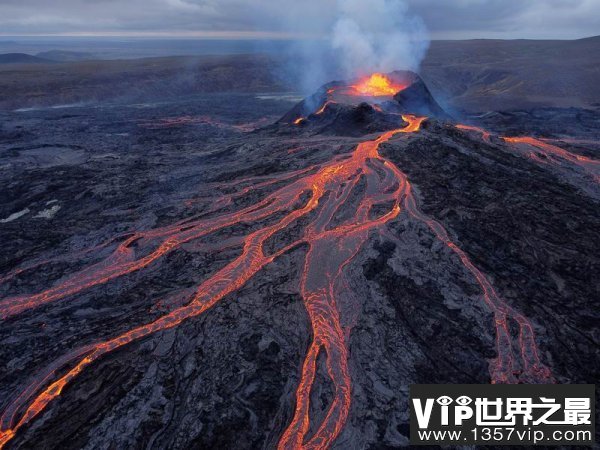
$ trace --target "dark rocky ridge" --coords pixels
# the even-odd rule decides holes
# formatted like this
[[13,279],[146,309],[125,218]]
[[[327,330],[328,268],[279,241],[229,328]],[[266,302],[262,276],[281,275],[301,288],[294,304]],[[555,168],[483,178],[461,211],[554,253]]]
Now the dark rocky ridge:
[[416,114],[424,116],[448,119],[450,116],[442,109],[434,98],[423,80],[418,75],[413,74],[411,82],[409,86],[403,90],[394,95],[394,100],[397,108],[400,113]]
[[357,105],[350,105],[333,103],[327,106],[320,115],[310,114],[297,124],[293,124],[294,120],[301,116],[295,116],[295,119],[291,119],[297,111],[304,108],[300,106],[294,107],[291,113],[287,114],[275,124],[267,129],[277,133],[292,135],[297,132],[290,125],[308,132],[312,134],[323,135],[360,137],[369,134],[386,131],[401,126],[405,123],[400,116],[388,114],[374,109],[372,105],[364,102]]
[[0,54],[0,64],[46,64],[53,62],[49,59],[42,57],[35,56],[23,53],[7,53],[3,54]]

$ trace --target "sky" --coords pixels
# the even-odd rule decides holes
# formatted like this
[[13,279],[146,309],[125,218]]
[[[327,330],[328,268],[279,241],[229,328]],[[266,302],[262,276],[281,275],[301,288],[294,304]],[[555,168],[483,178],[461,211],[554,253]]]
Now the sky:
[[[179,37],[234,39],[321,39],[327,37],[339,16],[341,0],[80,0],[0,0],[0,35],[9,36],[29,35]],[[421,19],[431,39],[514,38],[549,39],[572,39],[600,34],[600,0],[384,0],[391,3],[401,2],[404,14]],[[365,8],[371,0],[360,0]]]

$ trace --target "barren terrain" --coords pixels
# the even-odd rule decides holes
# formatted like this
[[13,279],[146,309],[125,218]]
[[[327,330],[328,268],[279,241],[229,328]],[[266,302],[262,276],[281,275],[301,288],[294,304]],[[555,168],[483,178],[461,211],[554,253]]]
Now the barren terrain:
[[[486,108],[485,115],[464,110],[498,105],[521,92],[496,93],[499,81],[481,77],[481,87],[442,86],[440,69],[426,59],[422,86],[418,79],[386,102],[342,103],[333,84],[318,91],[310,102],[298,103],[298,94],[268,78],[269,71],[254,57],[207,60],[180,75],[185,59],[69,63],[31,68],[4,66],[0,72],[4,108],[0,115],[0,359],[0,443],[9,448],[294,448],[302,444],[338,448],[396,448],[408,444],[408,385],[415,383],[592,383],[600,378],[598,331],[600,179],[600,111],[591,101],[558,107],[555,103],[597,86],[557,92],[540,107]],[[190,73],[210,82],[182,96],[192,79],[173,86],[167,80]],[[433,99],[458,102],[445,114]],[[413,106],[415,91],[428,108]],[[124,88],[141,79],[137,93]],[[228,85],[232,73],[240,84]]]

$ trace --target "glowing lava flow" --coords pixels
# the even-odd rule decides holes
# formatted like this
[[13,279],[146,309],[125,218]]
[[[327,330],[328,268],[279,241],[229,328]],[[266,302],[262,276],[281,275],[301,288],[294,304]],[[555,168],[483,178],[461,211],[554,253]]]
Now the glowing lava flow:
[[[595,183],[600,183],[600,161],[570,152],[562,148],[547,142],[548,140],[537,139],[529,136],[511,137],[505,137],[501,136],[500,139],[510,144],[518,146],[527,146],[536,148],[536,153],[532,152],[526,152],[527,156],[539,163],[553,164],[555,166],[560,166],[565,163],[575,166],[587,174]],[[466,131],[470,131],[480,133],[484,141],[491,143],[491,133],[479,127],[469,125],[457,124],[456,128]],[[564,140],[566,143],[570,140]],[[580,142],[575,139],[574,142]]]
[[545,150],[548,154],[572,161],[576,163],[581,163],[600,164],[600,161],[596,161],[581,155],[571,153],[561,148],[531,137],[505,137],[503,138],[506,142],[517,143],[521,143],[533,146]]
[[[347,419],[351,401],[351,379],[348,366],[349,353],[347,343],[351,326],[341,315],[338,301],[348,290],[344,272],[373,231],[386,233],[385,225],[400,215],[403,207],[415,219],[425,224],[455,253],[480,286],[484,300],[494,314],[496,326],[498,359],[490,366],[492,382],[516,382],[513,351],[507,321],[513,319],[520,328],[520,366],[529,381],[550,381],[549,371],[539,362],[531,323],[501,300],[487,279],[470,261],[467,255],[452,242],[441,224],[422,214],[418,209],[405,174],[378,153],[379,146],[397,134],[417,132],[424,118],[402,116],[409,126],[383,133],[376,139],[360,143],[349,158],[332,160],[312,169],[283,174],[280,180],[289,182],[255,204],[235,212],[223,213],[212,218],[188,219],[174,225],[134,234],[121,243],[105,261],[93,265],[40,294],[7,299],[0,304],[0,312],[4,318],[18,314],[27,309],[51,302],[145,267],[183,244],[235,224],[252,223],[269,218],[278,220],[238,238],[243,247],[241,254],[201,284],[188,304],[175,309],[154,321],[134,328],[116,337],[74,350],[53,363],[16,397],[3,413],[0,422],[0,448],[37,416],[87,367],[109,352],[156,332],[174,327],[185,320],[202,314],[222,299],[240,288],[268,264],[300,244],[306,244],[308,248],[300,281],[300,290],[312,327],[312,340],[301,369],[301,378],[297,388],[294,415],[279,444],[280,449],[325,449],[336,439]],[[318,357],[321,352],[333,387],[333,398],[324,419],[310,436],[310,394],[315,378]],[[301,238],[271,253],[265,253],[264,244],[269,238],[312,212],[314,216]],[[352,218],[335,223],[336,216],[362,179],[367,184]],[[374,206],[387,206],[387,212],[373,217]],[[143,256],[136,257],[136,250],[147,249]],[[254,186],[272,182],[268,179]]]
[[[540,151],[545,156],[546,160],[559,160],[566,161],[579,167],[590,174],[596,182],[600,182],[600,161],[596,160],[580,155],[569,152],[559,147],[532,137],[503,137],[502,139],[506,142],[514,144],[523,144],[534,147]],[[534,159],[544,162],[536,154],[531,155]]]
[[[531,323],[522,315],[506,304],[498,295],[487,278],[474,266],[465,252],[452,242],[447,232],[440,223],[426,216],[418,210],[413,196],[408,194],[405,204],[408,211],[415,218],[427,224],[439,240],[448,246],[460,259],[466,269],[473,275],[483,292],[483,297],[486,305],[494,312],[496,332],[496,344],[497,356],[490,368],[492,383],[516,383],[520,378],[528,382],[552,382],[551,371],[540,362],[535,341],[535,336]],[[519,327],[520,367],[519,371],[515,365],[509,328],[508,319],[514,320]]]
[[328,105],[333,103],[332,101],[328,100],[329,101],[325,101],[321,107],[314,113],[318,115],[319,115],[323,113]]
[[481,134],[484,141],[489,142],[487,143],[491,142],[490,134],[491,133],[481,128],[475,126],[460,124],[456,124],[456,128],[463,130],[476,132]]

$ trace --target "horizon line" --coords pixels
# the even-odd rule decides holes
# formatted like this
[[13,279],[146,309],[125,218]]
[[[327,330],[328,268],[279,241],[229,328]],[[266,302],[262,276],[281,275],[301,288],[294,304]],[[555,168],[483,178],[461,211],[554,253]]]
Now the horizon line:
[[[304,40],[324,40],[328,37],[322,34],[276,31],[243,31],[227,30],[225,31],[191,31],[187,32],[159,31],[144,32],[136,31],[108,31],[86,32],[70,32],[12,33],[0,32],[0,38],[50,38],[54,37],[73,38],[119,38],[160,39],[187,39],[210,40],[279,40],[283,41]],[[430,41],[496,40],[576,40],[596,37],[600,34],[594,34],[576,37],[489,37],[480,36],[468,37],[452,37],[432,36]]]

